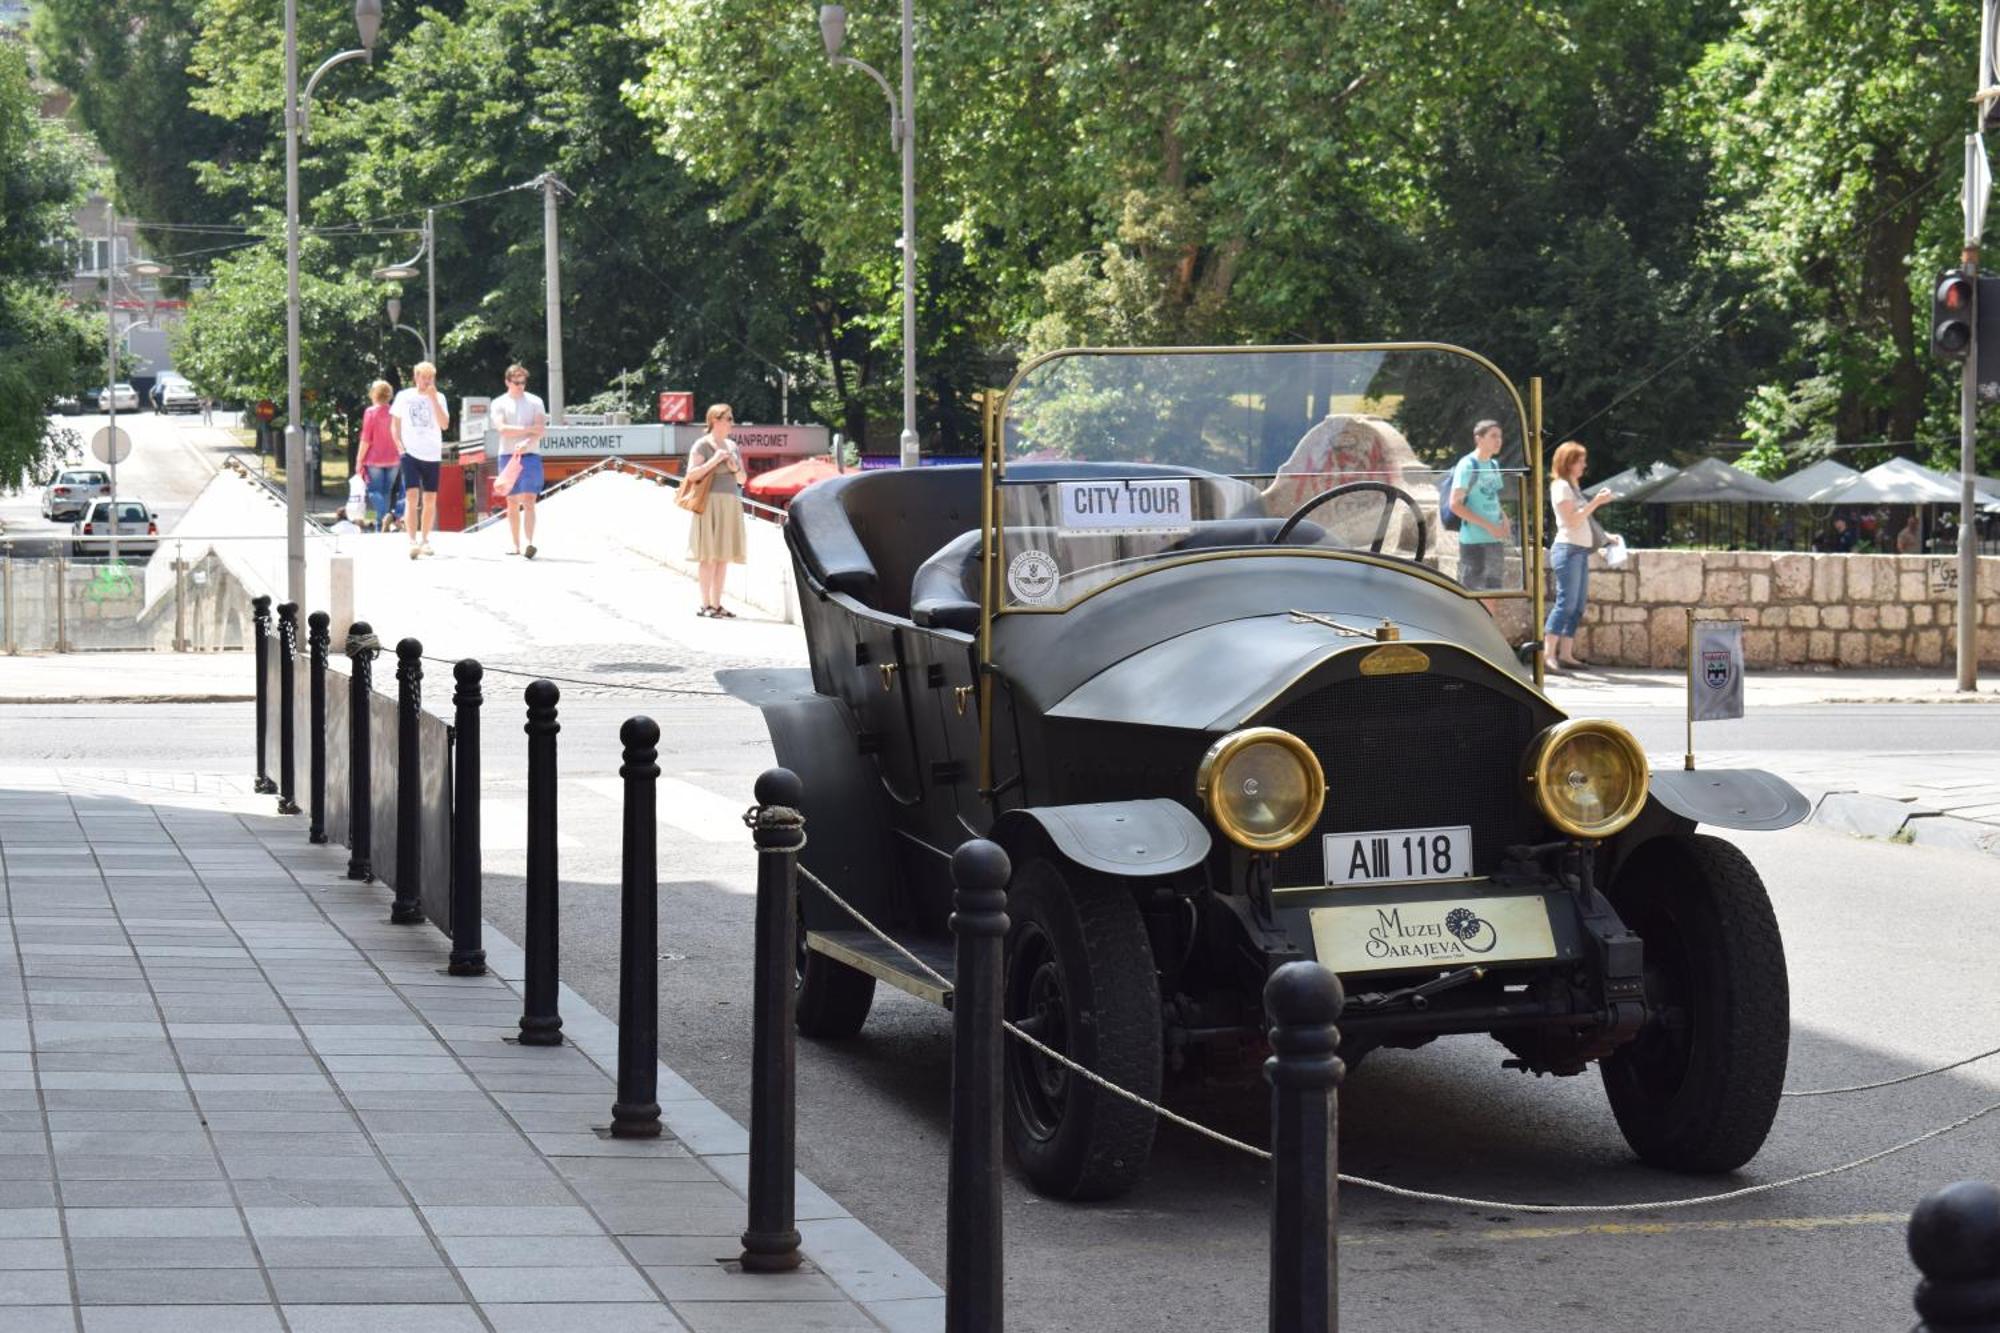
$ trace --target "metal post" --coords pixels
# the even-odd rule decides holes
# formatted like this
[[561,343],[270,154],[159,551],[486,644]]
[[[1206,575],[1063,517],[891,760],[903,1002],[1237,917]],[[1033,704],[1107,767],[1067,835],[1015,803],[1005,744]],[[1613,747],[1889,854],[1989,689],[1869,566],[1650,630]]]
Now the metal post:
[[1006,887],[1012,870],[1005,850],[990,841],[975,839],[960,846],[951,859],[955,896],[951,926],[957,938],[954,987],[950,1157],[947,1209],[946,1333],[1000,1333],[1004,1323],[1004,1279],[1001,1175],[1003,1083],[1003,948],[1008,927]]
[[295,759],[296,697],[295,682],[298,606],[290,601],[278,606],[279,697],[280,771],[278,778],[278,811],[283,814],[297,814],[301,809],[295,799]]
[[557,191],[562,187],[554,172],[544,172],[540,179],[544,194],[545,296],[546,305],[547,377],[549,419],[552,424],[562,424],[565,414],[565,394],[562,346],[560,268]]
[[349,759],[350,788],[349,797],[350,862],[346,873],[348,879],[365,882],[372,880],[372,818],[370,704],[372,693],[371,664],[380,647],[368,622],[355,621],[349,629],[344,650],[351,660],[349,715],[350,754]]
[[266,761],[268,729],[268,657],[270,645],[271,609],[272,599],[266,595],[252,598],[254,636],[256,767],[253,789],[259,794],[271,794],[277,792],[277,786],[268,775]]
[[283,37],[286,204],[286,302],[287,428],[285,434],[287,587],[289,600],[299,603],[305,601],[304,476],[300,334],[300,190],[299,186],[300,116],[297,27],[297,0],[285,0]]
[[1693,743],[1695,677],[1694,672],[1694,628],[1696,623],[1694,607],[1684,607],[1685,627],[1686,681],[1685,686],[1686,718],[1686,749],[1684,757],[1684,769],[1691,772],[1696,768]]
[[174,651],[184,653],[190,650],[187,634],[185,591],[187,564],[180,554],[181,548],[177,542],[176,556],[173,562],[175,618]]
[[[1961,380],[1961,499],[1957,551],[1958,585],[1956,596],[1956,688],[1964,693],[1977,690],[1978,655],[1977,556],[1977,505],[1975,495],[1978,372],[1977,317],[1972,318],[1973,341],[1965,357]],[[1975,312],[1979,246],[1971,241],[1963,248],[1962,267],[1973,281]]]
[[620,1138],[651,1138],[661,1133],[660,1110],[657,1098],[658,1028],[658,882],[656,848],[659,725],[650,718],[635,715],[620,727],[625,759],[619,773],[624,782],[617,1099],[612,1110],[611,1135]]
[[394,924],[419,924],[424,920],[419,889],[421,874],[421,759],[419,726],[421,699],[422,645],[417,639],[407,637],[397,644],[398,735],[396,879],[390,921]]
[[1910,1255],[1923,1276],[1915,1290],[1915,1308],[1922,1321],[1912,1333],[1989,1333],[2000,1326],[2000,1187],[1967,1179],[1934,1192],[1919,1202],[1908,1223],[1907,1240]]
[[783,1272],[798,1268],[800,1239],[795,1216],[796,1101],[795,1010],[796,881],[797,853],[804,843],[801,781],[788,769],[772,768],[761,774],[753,787],[758,809],[752,837],[759,856],[754,934],[753,1035],[747,1226],[742,1238],[741,1267],[750,1272]]
[[1268,1326],[1272,1333],[1333,1333],[1338,1327],[1337,1218],[1337,1090],[1345,1069],[1337,1054],[1339,1037],[1335,1024],[1345,1000],[1337,975],[1316,962],[1301,961],[1284,964],[1271,975],[1263,992],[1273,1053],[1264,1066],[1272,1089],[1270,1270]]
[[67,559],[59,553],[55,562],[56,588],[56,652],[61,653],[68,651],[66,628],[67,584]]
[[11,544],[4,553],[4,572],[0,572],[0,589],[4,589],[5,651],[9,656],[17,654],[14,588],[14,559]]
[[557,836],[556,737],[560,730],[558,716],[559,688],[544,678],[526,686],[528,751],[524,955],[524,1010],[520,1025],[520,1045],[551,1046],[563,1044],[558,1006],[559,972],[559,915],[556,844]]
[[[107,321],[107,434],[111,446],[108,450],[108,474],[111,494],[108,508],[110,523],[108,553],[111,564],[119,564],[118,519],[118,482],[116,438],[117,395],[114,388],[118,382],[117,341],[115,322],[115,285],[117,270],[117,217],[115,209],[107,201],[107,227],[105,285],[105,306]],[[84,513],[87,520],[94,502],[87,501]]]
[[914,21],[913,0],[903,0],[901,26],[901,128],[903,327],[903,428],[900,439],[900,466],[908,468],[919,466],[919,439],[916,427],[916,356],[915,237]]
[[448,970],[451,975],[476,976],[487,973],[482,937],[482,876],[480,819],[480,720],[482,665],[474,659],[463,659],[454,665],[455,689],[453,819],[451,898],[452,946]]
[[427,275],[428,335],[426,340],[427,360],[432,349],[437,348],[437,296],[435,221],[435,208],[426,208],[424,224],[424,247],[427,259]]
[[326,784],[326,683],[330,637],[330,618],[326,612],[316,611],[308,616],[309,682],[309,841],[317,845],[328,841],[325,828]]

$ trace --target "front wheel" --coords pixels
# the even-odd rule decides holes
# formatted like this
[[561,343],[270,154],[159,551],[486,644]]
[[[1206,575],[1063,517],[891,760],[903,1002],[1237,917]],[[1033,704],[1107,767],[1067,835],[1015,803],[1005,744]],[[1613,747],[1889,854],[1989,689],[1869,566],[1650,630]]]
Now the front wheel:
[[1682,1172],[1711,1173],[1735,1170],[1757,1154],[1775,1121],[1785,1077],[1789,1039],[1788,979],[1780,931],[1760,876],[1737,846],[1710,836],[1686,835],[1659,838],[1640,847],[1625,866],[1607,895],[1627,926],[1642,939],[1648,1020],[1638,1036],[1603,1060],[1603,1080],[1614,1116],[1634,1153],[1651,1165]]
[[[1005,1006],[1007,1019],[1048,1046],[1122,1088],[1156,1103],[1162,1079],[1162,1037],[1158,981],[1145,924],[1129,891],[1117,882],[1035,859],[1018,870],[1010,891]],[[1071,1199],[1102,1199],[1122,1194],[1141,1179],[1157,1128],[1155,1113],[1098,1086],[1012,1037],[1006,1045],[1007,1129],[1010,1143],[1030,1183],[1042,1194]]]

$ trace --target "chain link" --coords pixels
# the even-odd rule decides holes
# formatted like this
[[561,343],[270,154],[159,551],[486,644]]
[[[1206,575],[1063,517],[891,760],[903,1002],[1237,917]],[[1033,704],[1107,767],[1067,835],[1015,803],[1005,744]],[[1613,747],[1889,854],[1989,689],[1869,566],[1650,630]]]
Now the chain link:
[[[1414,1189],[1340,1172],[1339,1183],[1406,1199],[1482,1209],[1541,1215],[1632,1213],[1691,1208],[1742,1199],[1850,1172],[1966,1127],[2000,1110],[1996,1101],[1954,1121],[1846,1163],[1720,1193],[1658,1201],[1600,1204],[1550,1204],[1487,1200]],[[1119,1086],[1003,1020],[1003,1029],[1011,1036],[1104,1090],[1150,1111],[1173,1124],[1267,1163],[1273,1154],[1201,1124]],[[949,994],[954,988],[950,981],[885,932],[801,864],[797,875]],[[1870,1090],[1925,1077],[2000,1053],[1998,1048],[1944,1066],[1876,1083],[1783,1094],[1801,1097]],[[744,817],[754,828],[755,809]]]

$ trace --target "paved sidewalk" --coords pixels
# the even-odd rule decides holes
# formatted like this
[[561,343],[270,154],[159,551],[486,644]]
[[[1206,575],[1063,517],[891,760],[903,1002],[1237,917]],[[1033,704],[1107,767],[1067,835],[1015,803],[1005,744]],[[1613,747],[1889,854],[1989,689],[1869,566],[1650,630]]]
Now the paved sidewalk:
[[445,976],[446,942],[433,928],[386,925],[386,891],[344,879],[345,850],[307,845],[299,820],[270,816],[239,780],[208,777],[150,787],[74,771],[0,770],[0,851],[13,949],[0,958],[0,1326],[12,1333],[245,1333],[695,1330],[929,1330],[943,1326],[938,1288],[806,1181],[799,1182],[808,1267],[794,1275],[752,1276],[735,1270],[746,1167],[744,1130],[663,1067],[660,1088],[668,1135],[655,1142],[610,1141],[593,1131],[609,1119],[616,1029],[564,990],[566,1047],[536,1050],[504,1042],[519,1017],[519,953],[489,930],[493,978]]

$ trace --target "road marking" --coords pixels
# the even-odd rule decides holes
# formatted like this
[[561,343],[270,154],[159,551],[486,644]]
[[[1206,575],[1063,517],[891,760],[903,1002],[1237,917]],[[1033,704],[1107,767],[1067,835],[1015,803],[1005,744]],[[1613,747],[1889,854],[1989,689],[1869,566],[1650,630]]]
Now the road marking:
[[1597,1236],[1658,1236],[1690,1233],[1765,1230],[1804,1231],[1843,1227],[1907,1224],[1907,1213],[1860,1213],[1845,1215],[1722,1220],[1607,1223],[1540,1227],[1501,1227],[1465,1232],[1445,1230],[1399,1231],[1372,1229],[1357,1233],[1343,1233],[1338,1240],[1341,1245],[1381,1245],[1409,1239],[1514,1241],[1558,1239]]
[[[742,823],[743,812],[751,803],[748,798],[733,799],[717,795],[703,787],[663,775],[658,781],[658,820],[698,840],[719,844],[736,844],[749,851],[751,847],[749,832]],[[596,795],[623,804],[623,782],[617,779],[581,779],[578,784]]]

